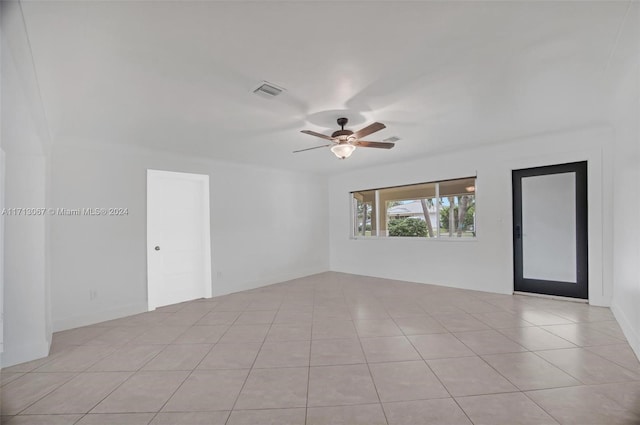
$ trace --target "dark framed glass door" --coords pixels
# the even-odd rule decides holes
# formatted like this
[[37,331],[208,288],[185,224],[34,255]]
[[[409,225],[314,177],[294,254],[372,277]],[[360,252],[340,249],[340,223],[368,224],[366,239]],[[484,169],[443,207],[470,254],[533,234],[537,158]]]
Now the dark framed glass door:
[[587,161],[518,170],[512,171],[513,203],[514,288],[515,291],[536,293],[584,299],[588,299],[588,268]]

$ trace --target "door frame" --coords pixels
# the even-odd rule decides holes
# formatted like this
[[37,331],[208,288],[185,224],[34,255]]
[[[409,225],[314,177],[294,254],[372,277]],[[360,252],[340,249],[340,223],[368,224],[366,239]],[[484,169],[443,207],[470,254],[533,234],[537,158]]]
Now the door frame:
[[203,235],[203,283],[203,298],[212,298],[212,279],[210,225],[210,198],[209,175],[150,169],[147,169],[147,180],[146,184],[147,194],[147,209],[146,213],[147,229],[146,241],[147,263],[147,302],[149,311],[156,309],[158,305],[153,293],[151,285],[151,270],[150,257],[156,241],[152,240],[149,217],[151,208],[150,203],[149,190],[152,181],[159,178],[178,177],[182,180],[192,180],[202,183],[202,194],[203,198],[202,209],[202,220],[201,227]]
[[[565,297],[587,300],[589,299],[589,246],[588,179],[588,161],[575,162],[512,170],[512,231],[513,251],[514,291]],[[576,213],[576,283],[572,283],[523,278],[523,240],[521,195],[522,195],[521,178],[528,177],[558,174],[574,172],[576,177],[575,195]]]
[[[4,261],[5,241],[4,237],[5,229],[5,217],[3,214],[0,218],[0,360],[5,349],[3,345],[4,341],[4,292]],[[5,205],[6,173],[6,164],[5,151],[0,147],[0,210],[4,209]],[[2,366],[0,361],[0,370]]]

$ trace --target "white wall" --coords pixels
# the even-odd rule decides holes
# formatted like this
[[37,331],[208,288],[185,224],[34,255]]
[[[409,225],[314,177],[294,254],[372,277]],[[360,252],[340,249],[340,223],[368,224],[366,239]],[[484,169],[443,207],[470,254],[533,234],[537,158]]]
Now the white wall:
[[[52,280],[52,309],[54,329],[60,330],[145,311],[147,306],[146,267],[146,169],[151,169],[209,174],[210,179],[213,296],[244,290],[328,270],[328,250],[327,186],[325,178],[313,175],[168,155],[156,152],[108,147],[85,148],[74,146],[56,146],[53,150],[51,171],[52,207],[61,208],[102,207],[123,207],[129,209],[129,215],[122,217],[55,217],[51,220]],[[89,290],[97,291],[97,297],[90,301]]]
[[626,336],[638,356],[640,356],[640,227],[639,219],[640,203],[639,189],[640,185],[640,49],[640,5],[636,1],[631,6],[615,52],[606,75],[609,84],[607,88],[613,94],[608,117],[615,127],[614,186],[613,216],[614,230],[613,261],[614,267],[614,293],[612,309]]
[[[365,275],[501,293],[513,293],[511,170],[553,164],[587,160],[589,185],[589,292],[590,302],[597,305],[608,305],[611,297],[611,278],[603,275],[611,242],[611,225],[603,208],[603,190],[608,191],[610,167],[606,166],[612,134],[608,127],[601,127],[572,132],[543,135],[473,150],[444,154],[408,162],[360,170],[333,176],[329,183],[331,250],[331,270]],[[470,240],[356,239],[349,239],[349,191],[465,177],[477,175],[476,209],[477,240]]]
[[[1,135],[2,147],[6,154],[6,173],[5,204],[7,208],[42,207],[46,201],[46,189],[48,132],[20,7],[17,2],[8,1],[0,3],[2,18],[2,131]],[[47,292],[48,278],[47,218],[38,216],[5,216],[4,261],[4,352],[2,358],[2,366],[30,360],[47,355],[51,338]]]
[[[48,352],[51,335],[47,331],[46,266],[46,226],[45,217],[5,216],[5,283],[4,306],[5,317],[3,365],[7,366],[11,364],[46,356]],[[44,205],[45,193],[45,159],[41,156],[13,155],[7,154],[6,173],[7,184],[5,198],[7,208]]]

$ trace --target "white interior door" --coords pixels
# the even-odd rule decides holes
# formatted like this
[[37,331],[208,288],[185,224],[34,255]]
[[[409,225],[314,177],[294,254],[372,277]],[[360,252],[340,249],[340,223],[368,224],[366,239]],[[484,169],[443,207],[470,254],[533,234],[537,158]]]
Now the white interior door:
[[212,297],[211,276],[209,194],[209,175],[204,175],[153,170],[147,170],[147,245],[148,297],[149,311],[162,306],[200,298]]

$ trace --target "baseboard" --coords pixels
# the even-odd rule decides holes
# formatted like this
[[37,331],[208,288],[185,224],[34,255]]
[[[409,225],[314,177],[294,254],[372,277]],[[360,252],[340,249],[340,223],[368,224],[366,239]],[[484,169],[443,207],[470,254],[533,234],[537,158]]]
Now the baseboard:
[[228,283],[221,285],[218,283],[221,287],[216,288],[216,284],[214,281],[214,286],[213,295],[214,297],[258,288],[278,283],[280,283],[313,275],[330,271],[327,267],[318,267],[308,269],[268,276],[262,279],[256,280]]
[[[56,332],[95,324],[106,321],[120,318],[141,313],[148,311],[148,307],[146,302],[133,304],[109,310],[93,312],[86,315],[81,315],[60,319],[53,319],[53,331]],[[274,275],[258,280],[227,283],[220,288],[216,288],[217,284],[214,282],[214,288],[213,295],[218,296],[257,288],[273,284],[304,277],[311,275],[329,271],[327,267],[317,267],[308,269]]]
[[616,302],[612,302],[611,309],[627,340],[632,349],[635,353],[640,360],[640,338],[632,323]]
[[1,362],[2,360],[1,367],[4,368],[9,367],[14,365],[46,357],[49,355],[50,343],[45,339],[41,342],[29,343],[20,345],[4,344],[5,351],[2,353]]
[[53,319],[53,332],[57,332],[74,328],[96,324],[102,322],[120,318],[141,313],[148,311],[148,307],[146,301],[143,303],[138,303],[120,307],[113,309],[93,312],[89,314],[60,319]]
[[575,298],[560,296],[543,294],[517,291],[514,291],[513,294],[516,295],[526,296],[536,298],[542,298],[554,300],[571,302],[576,303],[589,304],[589,299],[583,299]]
[[490,293],[494,294],[509,295],[513,295],[513,286],[499,289],[495,288],[490,288],[478,287],[477,284],[472,285],[468,284],[461,284],[454,282],[448,282],[448,283],[419,280],[411,277],[394,275],[387,275],[383,273],[379,274],[374,274],[357,270],[352,270],[336,268],[331,268],[329,271],[340,273],[390,280],[427,285],[456,289],[460,289],[473,291]]

